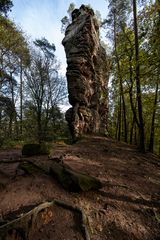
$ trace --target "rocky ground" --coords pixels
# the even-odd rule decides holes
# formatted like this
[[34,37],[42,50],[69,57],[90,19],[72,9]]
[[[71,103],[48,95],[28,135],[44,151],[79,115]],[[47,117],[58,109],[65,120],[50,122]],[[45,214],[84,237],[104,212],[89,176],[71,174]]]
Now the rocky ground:
[[[32,209],[39,204],[56,199],[63,201],[72,206],[76,206],[82,209],[87,217],[86,223],[91,240],[156,240],[160,239],[160,159],[149,153],[143,154],[139,153],[136,147],[121,143],[102,137],[86,137],[73,145],[68,145],[62,142],[54,144],[51,155],[55,157],[63,156],[64,162],[74,169],[86,173],[99,179],[103,183],[103,187],[98,191],[92,191],[77,193],[72,193],[65,190],[61,187],[53,177],[39,172],[29,175],[21,170],[17,170],[18,163],[24,160],[21,156],[21,149],[1,150],[0,153],[0,220],[13,219],[13,212],[18,212],[19,215]],[[50,239],[60,240],[85,239],[83,232],[79,227],[80,224],[79,219],[75,212],[59,206],[53,208],[47,221],[42,217],[43,222],[37,230],[30,236],[29,240],[33,239],[36,240],[41,239],[45,240]],[[29,157],[32,162],[41,162],[46,166],[50,161],[47,156]],[[20,239],[15,235],[6,239]]]

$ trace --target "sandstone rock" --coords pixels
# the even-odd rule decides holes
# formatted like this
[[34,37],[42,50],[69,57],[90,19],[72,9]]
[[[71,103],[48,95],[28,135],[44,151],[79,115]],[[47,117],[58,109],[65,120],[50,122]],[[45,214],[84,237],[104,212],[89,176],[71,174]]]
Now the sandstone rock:
[[66,54],[67,62],[67,74],[66,72],[68,87],[69,101],[72,106],[66,113],[66,120],[68,121],[71,132],[73,137],[78,137],[83,134],[90,133],[105,133],[107,130],[108,102],[107,95],[107,87],[109,75],[107,60],[105,49],[101,46],[99,36],[99,27],[95,16],[93,10],[83,5],[79,9],[75,9],[72,13],[72,23],[67,27],[64,38],[62,42],[64,46]]

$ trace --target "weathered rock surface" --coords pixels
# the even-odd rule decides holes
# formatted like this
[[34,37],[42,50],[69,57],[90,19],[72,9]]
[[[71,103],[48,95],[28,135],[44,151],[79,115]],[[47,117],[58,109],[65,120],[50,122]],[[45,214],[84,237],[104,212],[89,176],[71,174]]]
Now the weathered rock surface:
[[67,28],[65,33],[65,37],[62,42],[64,46],[66,54],[67,60],[67,79],[68,85],[69,101],[72,106],[66,113],[66,120],[68,121],[71,132],[73,137],[77,137],[85,133],[105,133],[107,129],[108,102],[107,97],[107,87],[109,75],[107,60],[105,49],[101,46],[99,36],[99,27],[93,11],[93,10],[83,5],[79,9],[75,9],[72,13],[72,22]]

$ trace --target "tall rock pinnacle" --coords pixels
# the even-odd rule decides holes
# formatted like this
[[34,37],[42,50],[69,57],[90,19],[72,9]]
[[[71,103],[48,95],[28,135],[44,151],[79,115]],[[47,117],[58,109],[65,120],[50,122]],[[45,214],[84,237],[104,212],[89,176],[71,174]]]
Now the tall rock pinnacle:
[[105,133],[107,130],[108,104],[108,100],[107,95],[109,73],[107,69],[107,59],[105,49],[101,46],[99,36],[99,27],[95,16],[93,10],[84,5],[82,5],[79,9],[75,9],[72,13],[72,23],[67,27],[64,38],[62,42],[64,46],[66,54],[67,62],[67,74],[66,72],[68,87],[69,101],[72,106],[66,113],[66,119],[68,122],[71,133],[75,138],[87,133]]

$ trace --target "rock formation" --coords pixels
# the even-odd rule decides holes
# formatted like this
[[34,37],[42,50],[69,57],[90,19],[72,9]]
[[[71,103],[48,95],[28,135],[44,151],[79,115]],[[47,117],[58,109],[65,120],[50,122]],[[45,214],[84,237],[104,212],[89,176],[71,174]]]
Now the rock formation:
[[69,98],[69,102],[72,106],[72,108],[68,109],[66,113],[66,120],[68,121],[71,133],[73,137],[78,137],[86,133],[105,133],[107,130],[107,120],[108,110],[107,87],[109,75],[107,68],[107,61],[105,49],[101,46],[99,36],[99,27],[93,10],[84,5],[82,5],[79,9],[75,9],[72,13],[72,23],[67,27],[64,38],[62,42],[64,46],[66,54],[67,62],[67,78]]

